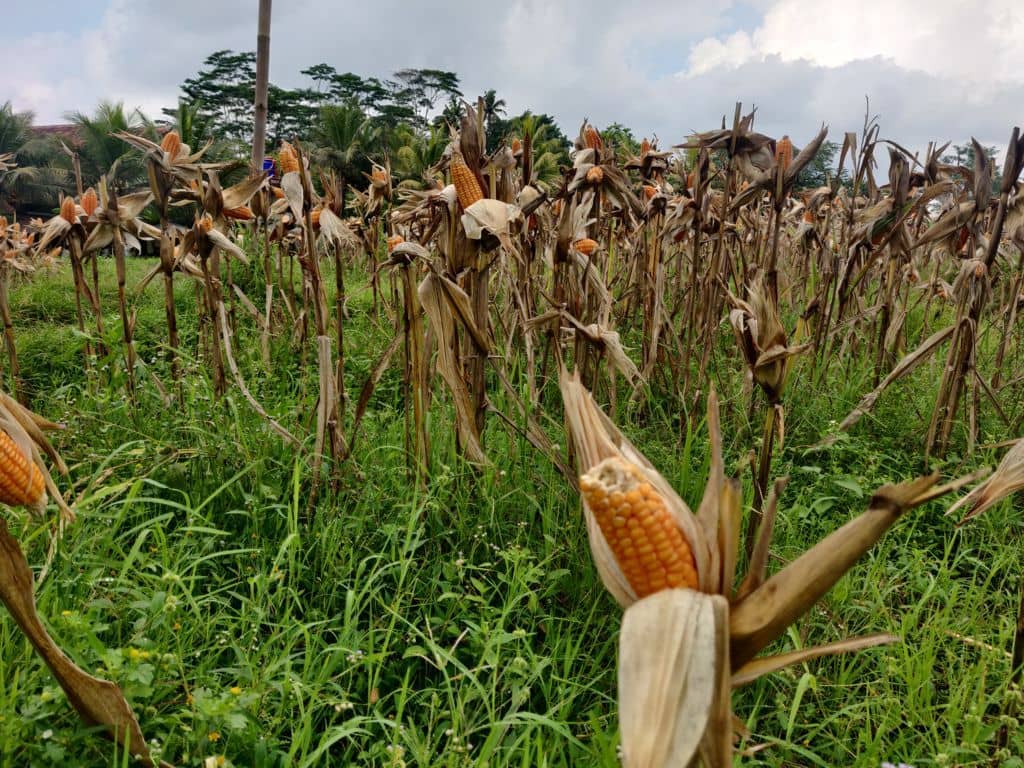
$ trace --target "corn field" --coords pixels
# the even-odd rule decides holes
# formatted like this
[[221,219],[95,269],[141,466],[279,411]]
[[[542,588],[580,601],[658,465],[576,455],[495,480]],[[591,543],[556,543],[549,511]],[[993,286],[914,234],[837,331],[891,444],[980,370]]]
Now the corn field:
[[49,220],[0,221],[0,306],[6,355],[0,404],[0,502],[31,512],[0,517],[0,686],[0,765],[522,765],[728,766],[735,765],[1019,765],[1024,755],[1019,719],[1024,648],[1020,515],[1002,501],[1024,486],[1024,192],[1024,138],[1013,128],[999,170],[976,141],[973,166],[944,162],[945,144],[914,152],[887,138],[875,118],[843,136],[827,185],[806,189],[797,182],[830,133],[824,125],[803,145],[762,134],[739,103],[720,126],[664,146],[645,138],[635,156],[584,120],[565,168],[541,180],[529,134],[487,147],[483,100],[465,104],[440,159],[417,185],[396,183],[388,156],[375,161],[364,191],[348,186],[297,140],[276,149],[277,174],[247,174],[166,132],[158,143],[131,131],[116,135],[145,161],[149,185],[128,191],[106,181],[67,197]]

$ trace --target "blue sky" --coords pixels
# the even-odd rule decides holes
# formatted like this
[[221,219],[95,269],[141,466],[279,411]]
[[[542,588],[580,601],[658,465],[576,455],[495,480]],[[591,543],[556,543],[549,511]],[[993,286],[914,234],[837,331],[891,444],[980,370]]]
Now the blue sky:
[[[276,0],[272,32],[271,78],[284,87],[304,84],[299,70],[321,61],[365,75],[385,76],[403,66],[448,68],[460,73],[467,96],[494,87],[514,112],[529,108],[553,114],[571,132],[585,116],[600,124],[621,121],[639,135],[657,134],[663,144],[680,142],[689,132],[716,126],[737,100],[758,108],[757,128],[772,135],[789,134],[801,142],[827,122],[834,139],[862,125],[865,95],[881,118],[882,135],[919,148],[931,139],[963,141],[973,134],[986,143],[1002,145],[1024,112],[1024,17],[1015,0],[861,0],[855,5],[841,0],[647,0],[641,5],[612,0],[432,0],[375,0],[371,3]],[[121,100],[154,116],[175,102],[178,83],[198,70],[205,55],[220,48],[253,49],[257,0],[103,0],[91,3],[16,0],[4,13],[7,38],[0,52],[0,66],[7,75],[0,100],[11,100],[17,110],[33,109],[40,123],[59,122],[68,110],[90,111],[101,98]]]

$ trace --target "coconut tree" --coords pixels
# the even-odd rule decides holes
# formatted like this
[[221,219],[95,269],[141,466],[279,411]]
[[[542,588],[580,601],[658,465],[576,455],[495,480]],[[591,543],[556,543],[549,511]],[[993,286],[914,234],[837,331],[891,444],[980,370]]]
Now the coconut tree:
[[314,158],[319,164],[335,171],[340,187],[340,199],[344,205],[344,188],[349,185],[362,183],[371,166],[368,155],[376,140],[377,132],[362,110],[353,105],[325,106],[321,111],[320,118],[314,134],[318,147],[314,152]]
[[54,166],[55,156],[53,141],[36,136],[32,129],[34,118],[33,112],[15,112],[9,101],[0,106],[0,155],[9,155],[10,159],[0,170],[0,209],[12,209],[16,207],[27,207],[37,210],[56,206],[61,191],[67,191],[68,175]]
[[146,172],[143,158],[114,134],[127,132],[155,137],[155,129],[138,109],[127,111],[122,102],[101,101],[92,116],[79,112],[68,113],[65,117],[77,127],[81,141],[79,152],[84,183],[89,185],[98,183],[100,177],[106,175],[108,182],[119,191],[127,191],[128,188],[142,183]]
[[431,176],[430,169],[436,167],[443,157],[449,138],[447,130],[435,125],[430,128],[428,134],[422,135],[411,132],[407,142],[400,146],[395,154],[397,175],[402,179],[401,185],[405,187],[428,188],[436,185],[436,180]]

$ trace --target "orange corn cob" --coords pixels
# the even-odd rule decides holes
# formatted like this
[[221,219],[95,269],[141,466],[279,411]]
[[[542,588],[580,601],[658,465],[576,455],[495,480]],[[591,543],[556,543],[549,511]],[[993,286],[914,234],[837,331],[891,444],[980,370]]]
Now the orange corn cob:
[[650,200],[657,194],[657,190],[654,186],[650,185],[643,185],[643,193],[646,200]]
[[292,172],[299,172],[299,167],[298,160],[293,147],[288,141],[283,141],[279,153],[279,163],[282,175]]
[[791,141],[787,135],[781,138],[777,143],[776,147],[775,158],[776,163],[784,173],[789,167],[793,158],[793,146]]
[[379,184],[386,184],[387,180],[387,172],[383,169],[374,169],[371,174],[371,178],[374,183]]
[[593,126],[588,124],[584,131],[584,142],[586,147],[592,149],[599,150],[603,148],[603,143],[600,134]]
[[694,187],[696,180],[696,171],[690,171],[687,175],[686,187],[690,189]]
[[210,232],[213,228],[213,220],[209,213],[204,213],[199,220],[198,224],[200,228],[203,232]]
[[814,215],[812,211],[808,209],[804,211],[803,217],[803,221],[807,223],[814,223]]
[[167,160],[173,162],[179,154],[181,147],[181,140],[179,135],[175,130],[171,130],[161,139],[161,148],[166,154]]
[[387,241],[388,253],[392,252],[394,248],[401,244],[405,242],[404,238],[400,235],[395,234],[389,237]]
[[284,191],[279,187],[271,187],[271,190],[275,199],[283,199],[285,196]]
[[588,256],[592,254],[597,249],[598,244],[595,240],[588,238],[584,238],[577,240],[573,243],[573,247],[582,254]]
[[514,154],[519,153],[522,149],[522,144],[519,138],[513,138],[511,144],[511,149]]
[[586,175],[586,182],[593,184],[600,184],[604,178],[604,170],[599,166],[595,166],[589,169]]
[[95,190],[90,186],[83,194],[81,198],[81,206],[87,216],[92,216],[95,211],[98,207],[99,203]]
[[651,142],[645,137],[642,141],[640,147],[640,156],[642,157],[650,152],[652,148]]
[[664,499],[635,465],[617,457],[604,460],[579,479],[581,492],[625,577],[640,599],[663,589],[684,587],[697,589],[699,581],[692,549],[667,507]]
[[461,157],[454,157],[451,166],[452,181],[456,189],[458,199],[463,210],[467,209],[473,204],[481,200],[484,196],[477,178]]
[[40,509],[45,499],[45,482],[41,471],[32,459],[24,453],[6,431],[0,431],[0,502],[10,506],[25,506]]
[[311,220],[313,227],[318,227],[322,210],[322,207],[318,205],[311,210]]
[[60,216],[66,221],[71,224],[77,223],[77,215],[75,202],[73,198],[67,195],[62,201],[60,209]]
[[254,218],[254,214],[250,207],[244,205],[233,208],[226,208],[222,210],[222,213],[225,217],[238,220],[250,220]]
[[8,219],[4,216],[0,216],[0,237],[4,237],[6,235],[8,224]]

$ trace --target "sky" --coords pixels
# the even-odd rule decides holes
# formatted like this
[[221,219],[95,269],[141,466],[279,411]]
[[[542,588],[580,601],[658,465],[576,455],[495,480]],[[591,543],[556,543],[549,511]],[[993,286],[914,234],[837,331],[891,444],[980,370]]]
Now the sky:
[[[1024,32],[1024,13],[1017,0],[745,0],[646,0],[641,3],[604,0],[377,0],[368,2],[276,0],[272,19],[270,77],[283,87],[311,85],[299,71],[320,62],[365,76],[385,77],[403,67],[456,70],[468,97],[493,87],[513,114],[528,109],[552,114],[571,136],[586,116],[599,126],[619,121],[639,136],[656,135],[663,146],[683,141],[691,132],[716,128],[739,100],[746,110],[757,106],[756,129],[773,136],[791,135],[799,144],[826,123],[833,141],[863,126],[866,96],[880,120],[882,137],[921,148],[931,140],[964,142],[971,136],[1002,149],[1014,124],[1024,119]],[[0,102],[10,100],[17,111],[33,110],[38,124],[61,122],[66,111],[91,111],[100,99],[119,100],[154,117],[177,100],[179,83],[199,70],[205,57],[217,49],[254,50],[258,0],[94,0],[90,3],[49,0],[3,0],[6,40],[0,48]]]

